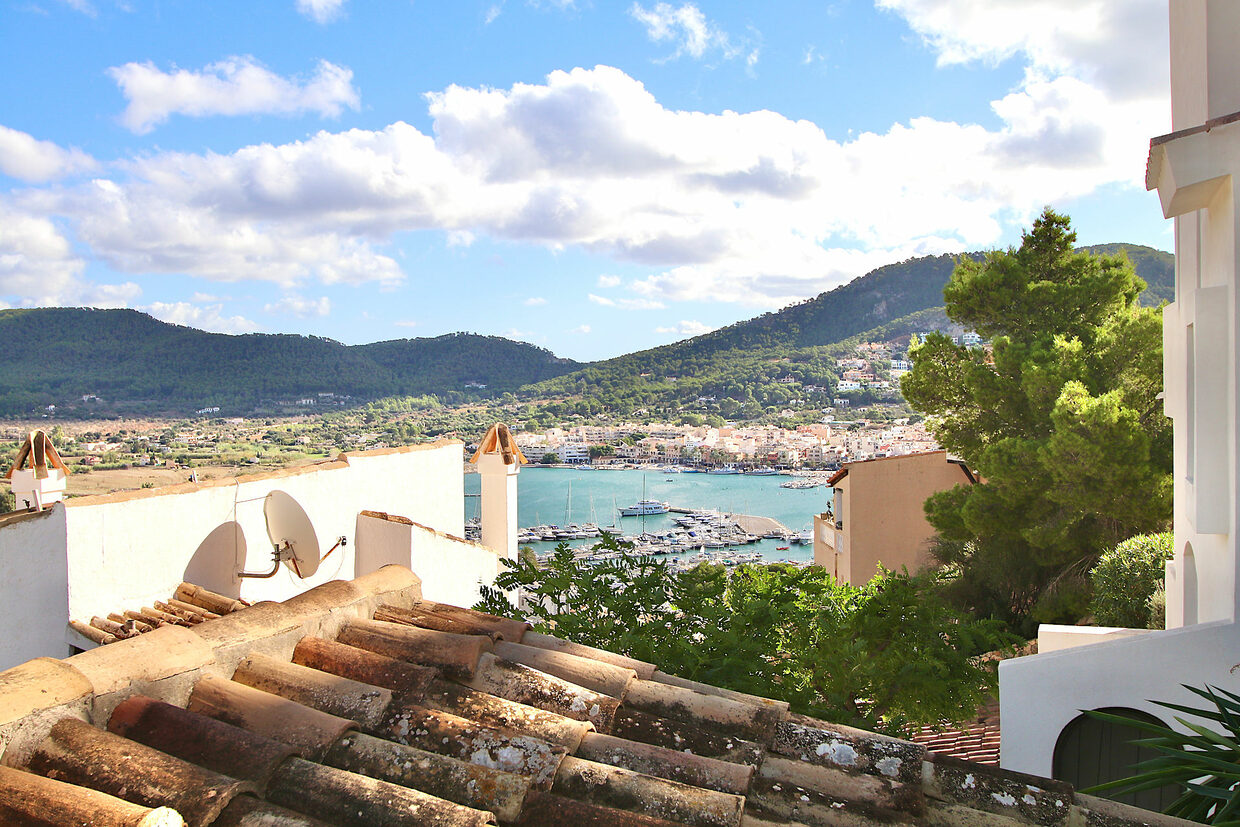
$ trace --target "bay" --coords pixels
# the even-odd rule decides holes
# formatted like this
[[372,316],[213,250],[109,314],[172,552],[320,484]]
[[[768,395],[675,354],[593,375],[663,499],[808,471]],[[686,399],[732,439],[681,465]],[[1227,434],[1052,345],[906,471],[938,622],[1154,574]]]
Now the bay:
[[[521,527],[543,524],[596,523],[603,528],[616,523],[623,534],[634,535],[644,531],[659,532],[673,529],[672,514],[620,518],[615,511],[643,499],[666,501],[673,507],[712,510],[774,518],[794,533],[811,528],[813,516],[827,509],[831,489],[824,486],[806,489],[784,489],[779,484],[797,478],[782,475],[762,476],[691,474],[636,470],[583,470],[523,465],[518,478],[518,522]],[[760,552],[767,561],[789,560],[800,561],[812,560],[812,544],[794,545],[778,540],[765,540],[735,549]],[[478,516],[479,498],[480,477],[476,473],[465,476],[466,520]],[[550,550],[552,543],[532,544],[537,551]],[[589,544],[594,541],[578,541],[571,545]],[[788,544],[786,552],[777,548]]]

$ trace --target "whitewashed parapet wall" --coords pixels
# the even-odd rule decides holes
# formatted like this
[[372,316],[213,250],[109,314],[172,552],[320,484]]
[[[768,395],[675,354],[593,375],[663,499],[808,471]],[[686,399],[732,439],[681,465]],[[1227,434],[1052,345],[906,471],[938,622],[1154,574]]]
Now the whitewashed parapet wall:
[[[69,500],[34,518],[0,523],[0,625],[15,632],[0,640],[0,668],[40,655],[66,656],[66,620],[83,620],[168,599],[182,579],[249,601],[282,600],[333,579],[351,579],[372,570],[365,554],[358,555],[359,523],[365,510],[399,515],[426,528],[430,534],[417,545],[425,566],[433,565],[460,578],[476,591],[478,581],[492,582],[496,571],[495,556],[456,538],[464,536],[463,445],[455,439],[430,444],[341,455],[337,460],[264,474]],[[312,577],[301,579],[285,566],[271,579],[238,579],[236,571],[269,571],[273,560],[263,510],[265,495],[278,489],[293,497],[310,518],[324,553],[343,535],[348,544],[335,550]],[[457,593],[437,595],[428,590],[427,598],[445,600],[461,597]],[[419,560],[405,560],[402,564],[418,566]]]
[[6,515],[0,528],[0,627],[6,631],[0,637],[0,670],[32,658],[47,655],[60,657],[70,653],[64,641],[67,613],[67,567],[64,553],[66,528],[63,504],[50,510],[32,514]]
[[499,552],[479,543],[464,541],[399,516],[364,512],[358,519],[357,543],[359,571],[374,571],[386,565],[397,564],[415,571],[422,582],[422,593],[425,598],[460,606],[472,606],[480,599],[482,585],[493,585],[494,578],[502,570]]

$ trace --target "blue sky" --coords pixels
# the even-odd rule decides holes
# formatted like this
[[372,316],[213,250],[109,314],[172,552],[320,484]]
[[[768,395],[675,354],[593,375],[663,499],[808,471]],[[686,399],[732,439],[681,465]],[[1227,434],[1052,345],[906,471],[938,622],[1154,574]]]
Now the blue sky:
[[1141,183],[1149,137],[1169,131],[1164,0],[840,0],[836,2],[690,3],[529,0],[434,2],[327,0],[204,3],[176,0],[0,0],[0,305],[134,307],[176,323],[225,332],[297,332],[357,343],[466,330],[521,339],[585,361],[668,343],[813,296],[884,264],[918,255],[1008,246],[1046,204],[1072,214],[1081,243],[1124,241],[1171,249],[1170,227]]

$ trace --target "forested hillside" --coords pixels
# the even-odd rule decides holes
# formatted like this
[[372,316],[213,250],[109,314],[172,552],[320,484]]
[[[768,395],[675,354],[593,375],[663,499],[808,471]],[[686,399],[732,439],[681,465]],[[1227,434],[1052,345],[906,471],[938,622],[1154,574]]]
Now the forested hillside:
[[[136,311],[63,308],[0,311],[0,331],[10,356],[0,364],[0,415],[27,415],[54,403],[64,415],[185,413],[218,406],[221,413],[286,412],[305,399],[315,399],[313,408],[399,396],[434,395],[447,404],[512,392],[528,400],[543,399],[583,414],[697,406],[729,417],[755,415],[798,399],[810,405],[828,400],[838,376],[835,359],[853,352],[856,339],[905,342],[908,333],[948,328],[941,308],[943,291],[956,257],[934,255],[888,265],[813,299],[684,341],[586,365],[563,359],[544,349],[498,337],[459,333],[424,339],[403,339],[350,347],[326,338],[268,334],[224,335],[168,324]],[[1116,244],[1087,248],[1090,252],[1125,252],[1149,286],[1143,300],[1152,305],[1172,297],[1174,257],[1150,248]],[[875,398],[863,391],[857,402]]]
[[[641,407],[691,405],[701,398],[711,399],[723,417],[752,414],[799,399],[812,403],[832,398],[817,389],[835,385],[838,376],[835,360],[851,353],[857,341],[907,340],[908,333],[951,328],[942,308],[942,292],[958,257],[944,255],[916,258],[881,267],[845,285],[801,303],[680,342],[587,365],[579,370],[525,389],[530,396],[578,399],[576,410],[582,414],[606,410],[623,413]],[[1137,245],[1111,244],[1081,249],[1096,254],[1126,253],[1137,272],[1148,284],[1142,303],[1155,304],[1173,297],[1174,257],[1168,253]],[[861,394],[859,402],[872,397]]]
[[[408,339],[352,347],[324,338],[277,334],[224,335],[164,323],[135,310],[49,309],[0,311],[0,337],[8,344],[9,358],[0,362],[0,415],[21,415],[50,404],[91,412],[92,407],[138,413],[179,412],[218,406],[222,412],[249,412],[257,406],[292,402],[326,393],[361,400],[391,395],[435,393],[447,397],[468,393],[467,382],[493,390],[508,390],[577,368],[577,363],[559,358],[544,349],[500,338],[454,333],[432,339]],[[99,400],[82,401],[82,396],[97,396]]]

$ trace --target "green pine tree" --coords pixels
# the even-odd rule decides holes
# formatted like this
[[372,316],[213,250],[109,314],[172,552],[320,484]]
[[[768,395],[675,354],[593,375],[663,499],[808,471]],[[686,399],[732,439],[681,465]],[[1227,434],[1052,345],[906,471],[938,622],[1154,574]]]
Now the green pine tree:
[[1103,551],[1132,535],[1164,529],[1171,517],[1171,428],[1156,397],[1162,386],[1160,312],[1136,303],[1144,285],[1124,257],[1074,253],[1069,218],[1047,209],[1015,250],[992,253],[983,261],[962,258],[943,293],[949,318],[992,340],[992,348],[965,348],[935,333],[913,350],[914,368],[902,381],[904,396],[921,413],[942,445],[963,458],[985,481],[936,494],[926,502],[927,515],[939,534],[937,554],[958,571],[957,595],[978,610],[1030,628],[1031,621],[1073,621],[1085,610],[1087,574]]

